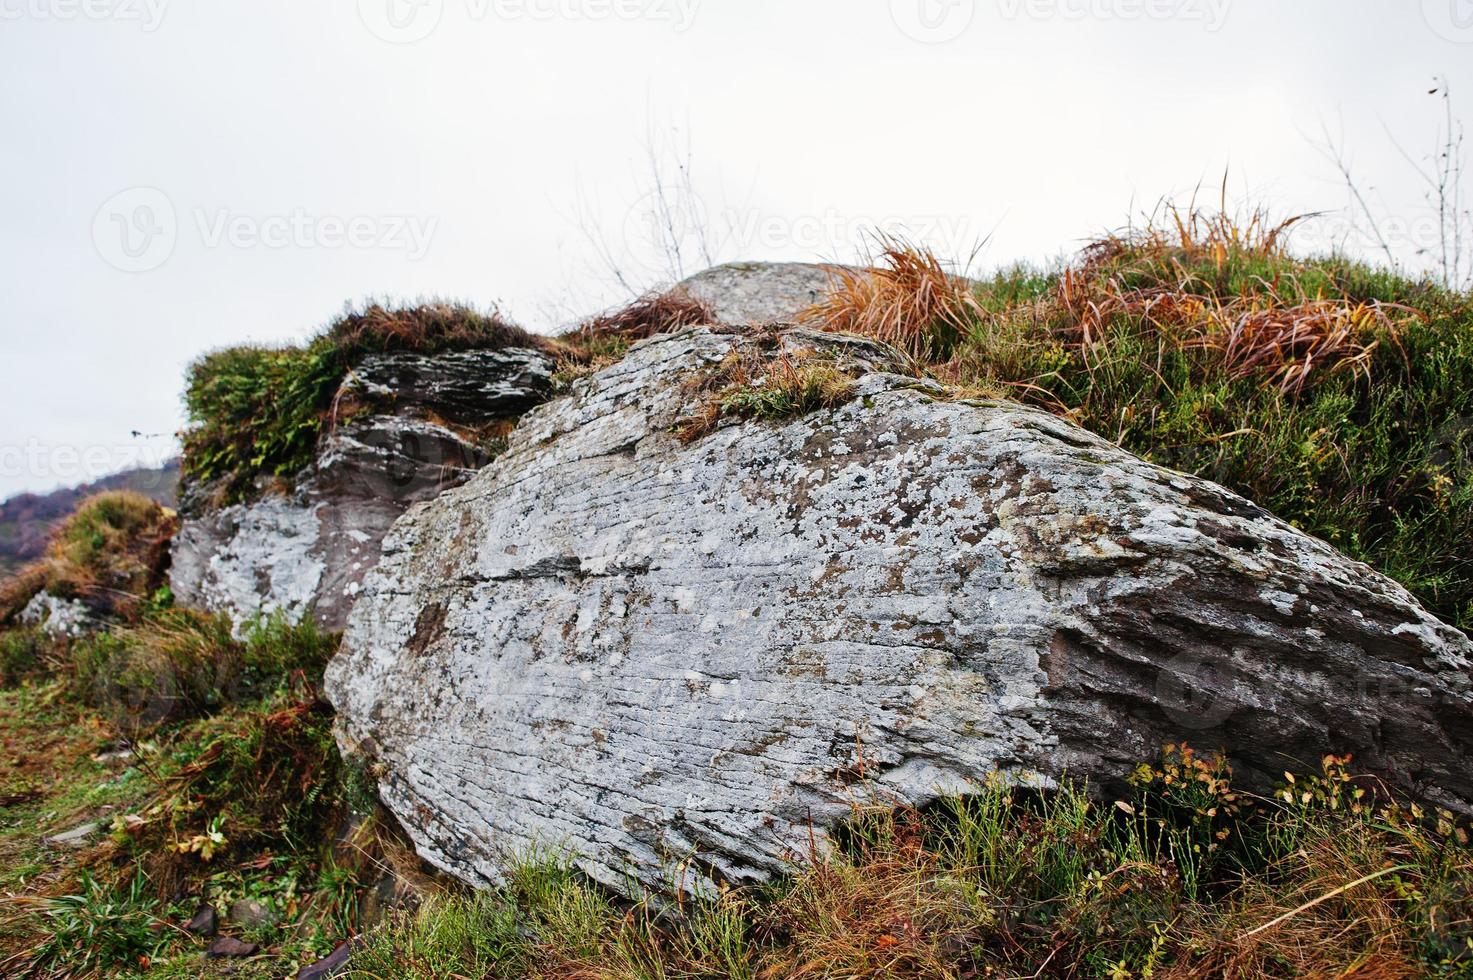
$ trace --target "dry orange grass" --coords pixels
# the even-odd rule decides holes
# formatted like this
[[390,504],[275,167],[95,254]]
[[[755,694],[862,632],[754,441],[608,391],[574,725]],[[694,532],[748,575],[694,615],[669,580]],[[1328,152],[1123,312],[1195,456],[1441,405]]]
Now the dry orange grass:
[[11,576],[0,582],[0,625],[8,624],[31,600],[35,596],[45,588],[47,576],[45,567],[38,562],[24,567]]
[[[1157,335],[1162,343],[1207,353],[1235,380],[1256,376],[1290,394],[1300,394],[1313,379],[1342,371],[1364,372],[1382,343],[1395,343],[1400,326],[1415,313],[1405,308],[1326,297],[1305,301],[1285,301],[1275,283],[1261,282],[1237,296],[1217,297],[1188,271],[1208,261],[1220,268],[1234,255],[1281,256],[1286,234],[1303,216],[1274,223],[1261,211],[1239,219],[1226,214],[1167,208],[1168,222],[1158,219],[1143,229],[1109,235],[1087,248],[1081,265],[1062,274],[1056,296],[1040,302],[1030,318],[1038,337],[1015,336],[1020,310],[1009,310],[1011,344],[1046,343],[1062,340],[1092,352],[1107,338],[1108,326],[1129,318]],[[961,337],[987,337],[987,348],[997,353],[993,335],[1002,318],[982,306],[968,281],[951,274],[931,251],[900,239],[883,238],[879,267],[866,269],[835,268],[831,292],[800,315],[805,323],[826,330],[854,333],[877,338],[947,372],[944,362]],[[1130,284],[1144,269],[1160,285],[1140,286]],[[1006,384],[1027,387],[1027,381],[1012,378]],[[1048,326],[1061,320],[1066,326],[1059,332]],[[1130,277],[1119,266],[1128,256]]]
[[763,931],[784,937],[785,942],[769,950],[761,963],[760,976],[766,980],[789,978],[902,977],[917,980],[948,980],[958,976],[958,969],[996,926],[995,915],[982,889],[965,875],[949,869],[923,846],[923,829],[914,812],[900,811],[897,835],[882,846],[865,847],[853,858],[812,856],[790,891],[768,911]]
[[1201,337],[1200,344],[1218,353],[1228,374],[1235,379],[1262,376],[1287,393],[1299,393],[1307,386],[1313,373],[1322,369],[1325,375],[1347,370],[1369,376],[1369,363],[1377,348],[1385,341],[1395,342],[1400,325],[1392,310],[1377,303],[1350,304],[1334,300],[1319,300],[1291,306],[1272,306],[1248,310],[1233,317],[1224,330]]
[[982,313],[967,279],[948,272],[932,250],[895,237],[879,237],[880,254],[874,268],[832,267],[830,293],[798,315],[801,323],[823,330],[859,334],[888,343],[923,361],[944,357]]
[[633,341],[690,326],[715,323],[715,312],[704,302],[696,299],[683,289],[676,289],[647,293],[621,309],[595,317],[582,324],[570,339],[575,341],[614,336]]
[[1090,277],[1089,273],[1069,272],[1061,280],[1057,301],[1071,323],[1067,333],[1088,353],[1095,352],[1110,334],[1109,327],[1126,319],[1155,334],[1162,343],[1207,354],[1234,380],[1256,377],[1288,394],[1299,395],[1317,378],[1344,371],[1367,374],[1372,357],[1383,343],[1396,343],[1399,332],[1416,313],[1406,307],[1330,298],[1288,303],[1270,284],[1255,293],[1225,299],[1204,294],[1184,280],[1174,288],[1127,289],[1116,276]]
[[1184,930],[1183,945],[1190,953],[1161,975],[1172,980],[1288,976],[1357,978],[1361,980],[1406,980],[1426,974],[1414,961],[1415,945],[1408,933],[1404,900],[1390,874],[1399,870],[1384,850],[1358,846],[1360,839],[1323,829],[1275,867],[1243,883],[1225,910]]
[[1200,208],[1193,202],[1185,206],[1166,204],[1147,216],[1144,225],[1108,234],[1085,248],[1083,268],[1089,270],[1105,265],[1124,255],[1171,259],[1180,263],[1208,261],[1219,267],[1225,265],[1233,254],[1283,255],[1290,230],[1313,214],[1296,215],[1284,220],[1274,220],[1266,209],[1256,209],[1237,215],[1226,209],[1225,197],[1215,212]]
[[507,321],[498,312],[482,313],[463,305],[435,301],[412,307],[394,308],[375,303],[359,311],[350,311],[329,328],[326,334],[343,358],[350,361],[360,353],[386,351],[434,351],[525,347],[537,349],[546,344],[544,340]]

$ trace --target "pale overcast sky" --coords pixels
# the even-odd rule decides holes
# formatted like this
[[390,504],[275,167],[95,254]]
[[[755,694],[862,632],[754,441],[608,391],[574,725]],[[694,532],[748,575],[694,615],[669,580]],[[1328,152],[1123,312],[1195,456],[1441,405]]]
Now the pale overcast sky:
[[1286,213],[1343,208],[1347,195],[1310,139],[1330,125],[1391,220],[1412,229],[1396,244],[1410,251],[1423,215],[1414,176],[1387,131],[1419,159],[1431,148],[1441,106],[1427,91],[1440,73],[1473,120],[1473,0],[0,0],[0,496],[78,481],[173,451],[185,365],[202,350],[238,342],[303,339],[351,299],[437,295],[500,306],[523,324],[544,330],[621,297],[606,257],[642,286],[663,272],[647,241],[653,156],[666,174],[689,153],[695,202],[712,234],[714,259],[849,258],[868,227],[904,228],[953,257],[988,237],[978,267],[1052,259],[1157,200],[1216,185],[1226,169],[1234,200],[1249,197]]

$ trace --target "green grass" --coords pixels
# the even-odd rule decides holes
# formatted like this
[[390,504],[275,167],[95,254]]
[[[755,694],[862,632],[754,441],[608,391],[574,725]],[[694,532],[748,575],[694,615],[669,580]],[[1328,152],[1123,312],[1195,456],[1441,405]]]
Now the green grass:
[[[37,976],[113,975],[149,963],[149,975],[196,976],[227,968],[202,962],[203,943],[179,929],[200,900],[214,903],[221,915],[245,898],[272,909],[279,921],[253,930],[227,925],[228,932],[281,950],[246,968],[246,976],[279,976],[282,959],[311,962],[359,926],[359,900],[378,879],[391,829],[377,825],[362,775],[342,763],[332,736],[332,714],[319,692],[322,671],[337,639],[275,618],[262,619],[236,640],[223,619],[191,611],[158,607],[132,624],[79,641],[52,640],[0,689],[0,733],[9,765],[0,774],[0,884],[11,897],[0,905],[0,975],[30,970]],[[76,849],[45,844],[44,838],[86,823],[100,823],[102,829]],[[356,833],[339,840],[338,831],[353,813],[360,814]],[[0,633],[0,644],[33,642],[34,636]]]
[[354,956],[353,971],[363,977],[413,976],[438,980],[457,980],[462,977],[512,977],[525,968],[526,938],[519,932],[520,918],[518,908],[499,893],[445,896],[432,900],[415,915],[401,920],[397,927],[372,933],[367,947]]
[[32,956],[31,967],[39,972],[62,970],[72,974],[110,973],[142,971],[171,937],[160,925],[168,925],[157,915],[161,903],[149,893],[147,880],[139,874],[123,887],[105,885],[84,872],[77,892],[44,901],[39,912],[52,930]]
[[880,800],[860,804],[838,850],[797,861],[790,877],[768,888],[697,900],[615,902],[556,860],[516,867],[504,889],[446,900],[392,920],[353,962],[363,977],[826,977],[955,978],[989,976],[1132,977],[1463,976],[1473,967],[1473,849],[1451,820],[1375,799],[1367,783],[1348,776],[1343,759],[1327,759],[1318,778],[1301,779],[1272,800],[1238,795],[1224,762],[1172,748],[1156,766],[1142,767],[1126,800],[1100,801],[1071,785],[1052,792],[1026,791],[994,778],[969,798],[946,800],[922,812]]

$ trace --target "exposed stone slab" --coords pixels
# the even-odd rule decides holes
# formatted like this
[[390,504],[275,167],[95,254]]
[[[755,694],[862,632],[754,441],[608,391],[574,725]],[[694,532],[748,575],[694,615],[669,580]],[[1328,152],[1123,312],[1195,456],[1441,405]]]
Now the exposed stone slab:
[[[767,879],[849,815],[852,802],[875,790],[915,804],[970,788],[997,770],[1016,779],[1117,781],[1171,740],[1230,750],[1240,775],[1253,782],[1345,750],[1393,784],[1466,813],[1473,798],[1469,639],[1427,613],[1398,585],[1218,486],[1151,465],[1060,419],[1013,403],[948,401],[911,379],[882,372],[862,377],[849,403],[783,423],[733,422],[689,445],[670,434],[698,398],[688,379],[756,341],[696,329],[654,338],[521,421],[507,452],[463,486],[409,510],[385,540],[383,561],[369,576],[327,680],[344,748],[377,761],[382,795],[430,862],[473,883],[496,882],[507,859],[535,847],[571,847],[585,872],[617,889],[629,873],[659,888],[677,866],[689,886]],[[825,346],[809,334],[787,345]]]
[[516,417],[552,396],[554,363],[546,353],[528,349],[510,348],[501,350],[477,350],[436,354],[393,353],[367,356],[354,368],[345,389],[374,401],[380,408],[390,407],[396,414],[407,414],[416,410],[431,411],[441,418],[464,425],[478,425],[490,420]]

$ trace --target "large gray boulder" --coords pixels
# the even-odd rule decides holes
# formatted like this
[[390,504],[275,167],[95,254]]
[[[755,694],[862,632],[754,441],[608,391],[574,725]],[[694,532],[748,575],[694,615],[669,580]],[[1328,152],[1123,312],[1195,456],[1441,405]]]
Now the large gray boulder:
[[[472,883],[497,882],[508,859],[536,848],[571,848],[585,872],[619,890],[635,878],[656,887],[765,880],[876,794],[916,804],[973,788],[992,773],[1046,785],[1066,775],[1107,787],[1174,740],[1229,751],[1242,777],[1260,782],[1341,751],[1394,785],[1467,814],[1473,806],[1470,640],[1428,614],[1400,586],[1218,486],[1149,464],[1058,418],[1012,403],[955,400],[912,378],[876,372],[860,378],[847,403],[786,421],[732,421],[688,444],[671,433],[705,398],[698,378],[734,353],[771,358],[754,339],[696,329],[654,338],[521,421],[506,453],[464,485],[408,511],[385,540],[383,561],[367,577],[327,683],[344,749],[375,761],[381,795],[430,862]],[[785,365],[827,355],[823,337],[789,335]],[[849,364],[864,341],[843,340]]]
[[441,354],[390,353],[367,356],[348,374],[336,401],[358,407],[363,414],[323,434],[314,464],[298,476],[288,493],[269,492],[254,500],[222,508],[193,505],[172,545],[171,588],[182,603],[226,612],[239,620],[277,612],[295,622],[310,614],[326,630],[342,630],[365,574],[377,564],[381,540],[407,507],[463,483],[489,460],[494,435],[478,431],[511,421],[552,395],[554,365],[547,353],[513,348]]

